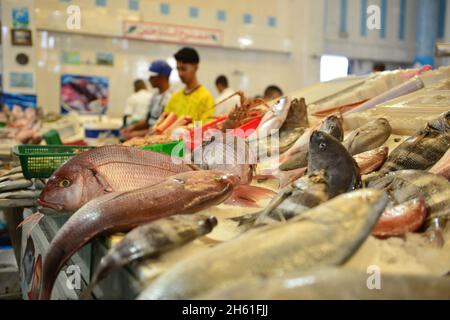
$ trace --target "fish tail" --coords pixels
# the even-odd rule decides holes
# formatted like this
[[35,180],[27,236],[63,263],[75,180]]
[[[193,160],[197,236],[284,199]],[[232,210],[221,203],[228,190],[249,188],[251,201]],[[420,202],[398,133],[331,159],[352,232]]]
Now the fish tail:
[[437,248],[441,248],[444,246],[445,242],[442,232],[443,231],[439,229],[435,229],[427,232],[426,237],[427,237],[427,241],[432,247]]
[[229,220],[231,220],[237,222],[238,222],[238,227],[249,227],[253,225],[260,214],[260,212],[256,212],[258,213],[254,213],[241,216],[237,217],[230,218]]
[[446,220],[439,217],[434,217],[430,222],[430,224],[427,230],[425,235],[427,238],[427,242],[436,248],[441,248],[444,246],[445,242],[443,234],[443,230],[445,227],[447,221]]
[[87,300],[91,294],[96,285],[101,281],[107,277],[110,272],[121,266],[125,264],[120,262],[120,260],[116,259],[116,256],[113,251],[111,254],[109,253],[101,259],[100,263],[91,280],[88,286],[82,293],[80,296],[80,300]]

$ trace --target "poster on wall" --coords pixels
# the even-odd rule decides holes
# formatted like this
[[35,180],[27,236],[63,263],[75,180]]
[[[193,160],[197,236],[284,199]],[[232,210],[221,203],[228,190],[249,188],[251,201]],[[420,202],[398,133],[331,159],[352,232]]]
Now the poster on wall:
[[12,16],[13,28],[28,28],[29,24],[29,12],[28,8],[24,7],[20,8],[13,8],[12,11]]
[[70,65],[80,65],[81,63],[81,61],[80,52],[74,51],[63,51],[61,54],[61,61],[63,64]]
[[11,41],[12,45],[17,46],[32,46],[32,35],[31,30],[25,29],[11,29]]
[[11,72],[10,75],[10,87],[13,88],[25,88],[29,89],[33,88],[33,74],[31,73]]
[[96,56],[96,61],[97,65],[112,66],[114,65],[114,54],[110,53],[106,53],[99,52]]
[[109,84],[108,78],[95,76],[67,75],[61,75],[61,113],[66,114],[72,111],[82,114],[97,115],[106,113],[108,104]]
[[154,41],[179,43],[180,44],[188,44],[210,46],[223,46],[223,30],[215,29],[175,25],[163,24],[150,22],[128,21],[124,21],[123,28],[124,37],[131,39]]
[[2,104],[7,107],[11,110],[15,105],[20,106],[25,109],[28,108],[34,108],[34,110],[37,106],[37,99],[36,95],[28,95],[16,93],[4,93],[2,96],[3,99]]

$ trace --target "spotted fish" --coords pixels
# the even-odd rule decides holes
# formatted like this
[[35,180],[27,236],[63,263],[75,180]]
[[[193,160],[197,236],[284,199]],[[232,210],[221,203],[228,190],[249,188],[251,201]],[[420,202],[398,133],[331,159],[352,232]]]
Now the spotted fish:
[[406,140],[395,149],[392,152],[385,163],[379,171],[380,175],[388,174],[388,172],[408,169],[427,170],[440,160],[450,147],[450,110],[448,112],[430,122],[421,130],[413,136]]

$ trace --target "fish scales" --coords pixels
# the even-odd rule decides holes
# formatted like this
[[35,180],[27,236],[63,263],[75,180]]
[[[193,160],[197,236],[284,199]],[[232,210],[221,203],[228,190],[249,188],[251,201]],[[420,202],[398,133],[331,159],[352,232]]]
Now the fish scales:
[[184,299],[194,297],[211,289],[225,284],[237,279],[256,275],[261,276],[273,276],[323,265],[338,265],[346,261],[357,249],[365,239],[387,204],[388,199],[384,192],[366,189],[342,195],[311,210],[285,224],[260,228],[181,261],[161,276],[145,290],[140,294],[139,299]]
[[380,175],[388,174],[388,172],[408,169],[427,170],[439,161],[450,148],[450,110],[448,112],[429,122],[424,129],[420,130],[413,136],[409,138],[392,151],[387,160],[380,170]]
[[227,199],[239,181],[237,177],[216,171],[193,171],[179,174],[169,178],[158,184],[135,190],[108,194],[89,202],[74,214],[68,220],[58,232],[50,244],[44,259],[42,284],[43,288],[40,295],[40,299],[49,299],[56,278],[64,263],[78,250],[95,237],[104,232],[123,232],[142,224],[175,214],[190,214],[220,203]]

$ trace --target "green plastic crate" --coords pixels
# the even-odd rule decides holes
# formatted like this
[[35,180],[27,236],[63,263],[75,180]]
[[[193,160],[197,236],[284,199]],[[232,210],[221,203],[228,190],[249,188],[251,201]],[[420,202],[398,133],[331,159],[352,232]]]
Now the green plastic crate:
[[174,142],[164,143],[156,145],[150,146],[143,146],[139,148],[142,150],[150,150],[156,152],[163,153],[168,155],[172,155],[172,151],[176,146],[180,145],[180,150],[177,155],[176,153],[175,155],[181,158],[185,157],[184,156],[184,150],[185,146],[184,145],[184,141],[176,141]]
[[26,179],[37,178],[49,178],[53,173],[56,170],[66,161],[72,157],[78,154],[93,148],[92,146],[78,146],[40,145],[18,145],[13,148],[13,153],[19,157],[23,173]]
[[52,129],[44,134],[43,137],[47,145],[63,145],[63,143],[57,130]]

